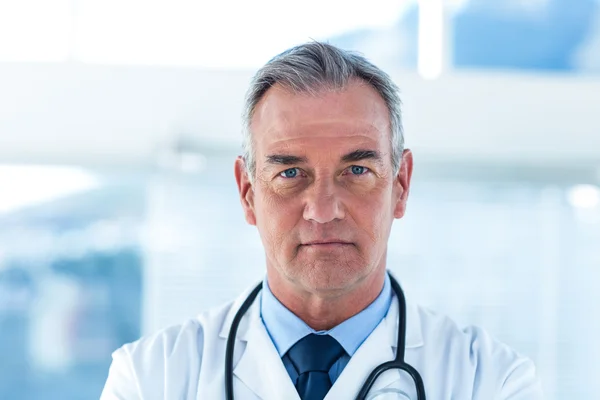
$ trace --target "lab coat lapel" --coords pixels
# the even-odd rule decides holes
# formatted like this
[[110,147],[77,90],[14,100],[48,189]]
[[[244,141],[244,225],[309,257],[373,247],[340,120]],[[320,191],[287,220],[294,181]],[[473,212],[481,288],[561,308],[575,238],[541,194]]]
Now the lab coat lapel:
[[[240,323],[235,346],[244,349],[238,362],[234,366],[234,376],[238,379],[261,399],[268,400],[278,400],[283,399],[300,400],[296,390],[267,331],[260,317],[260,297],[257,298]],[[226,337],[233,318],[232,314],[221,333]],[[238,307],[231,310],[230,314],[237,312]]]
[[[381,364],[394,359],[396,353],[398,324],[398,302],[395,296],[387,315],[357,350],[348,363],[326,396],[326,400],[345,399],[355,398],[371,371]],[[408,393],[414,392],[414,386],[411,379],[404,374],[395,369],[381,375],[375,382],[370,393],[391,385],[401,388]],[[406,349],[415,348],[423,345],[422,332],[417,310],[412,307],[407,307],[407,324]]]

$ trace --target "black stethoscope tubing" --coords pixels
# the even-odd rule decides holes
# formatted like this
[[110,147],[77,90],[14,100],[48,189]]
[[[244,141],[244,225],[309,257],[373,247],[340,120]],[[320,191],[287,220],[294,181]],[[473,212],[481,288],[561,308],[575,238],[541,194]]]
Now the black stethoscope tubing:
[[[356,400],[365,400],[368,393],[379,376],[386,371],[393,369],[398,369],[404,371],[410,375],[414,382],[417,394],[417,400],[426,400],[424,385],[422,378],[416,369],[404,361],[406,332],[406,302],[404,294],[399,284],[393,276],[389,273],[392,288],[399,302],[399,322],[397,342],[397,349],[395,359],[379,365],[371,372],[358,393]],[[234,400],[233,389],[233,355],[237,331],[241,320],[250,307],[262,288],[262,282],[255,287],[247,297],[233,319],[226,345],[225,364],[225,391],[227,400]]]

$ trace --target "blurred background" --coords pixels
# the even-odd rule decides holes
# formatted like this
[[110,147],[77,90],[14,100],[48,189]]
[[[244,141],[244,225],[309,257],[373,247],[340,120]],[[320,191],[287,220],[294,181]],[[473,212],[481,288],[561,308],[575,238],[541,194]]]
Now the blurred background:
[[230,299],[264,274],[264,257],[256,229],[245,225],[233,176],[233,158],[240,153],[242,100],[252,74],[274,55],[298,43],[317,38],[363,54],[391,74],[402,90],[406,139],[415,156],[415,170],[407,217],[394,224],[387,263],[401,280],[409,298],[450,316],[463,325],[476,323],[536,362],[548,399],[593,399],[600,390],[600,116],[600,0],[399,0],[282,2],[273,0],[231,1],[167,0],[0,0],[0,399],[23,400],[51,399],[70,400],[99,398],[114,350],[123,344]]

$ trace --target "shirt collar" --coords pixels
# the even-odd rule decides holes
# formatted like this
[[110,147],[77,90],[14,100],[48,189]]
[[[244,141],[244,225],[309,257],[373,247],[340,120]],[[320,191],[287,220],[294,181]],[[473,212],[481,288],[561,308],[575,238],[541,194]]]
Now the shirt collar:
[[266,277],[263,284],[260,302],[262,320],[280,356],[282,356],[299,340],[311,333],[320,334],[329,334],[339,342],[349,356],[353,355],[360,346],[383,319],[388,312],[392,299],[392,291],[389,276],[386,274],[383,288],[378,297],[367,307],[357,314],[328,331],[315,331],[283,305],[271,292]]

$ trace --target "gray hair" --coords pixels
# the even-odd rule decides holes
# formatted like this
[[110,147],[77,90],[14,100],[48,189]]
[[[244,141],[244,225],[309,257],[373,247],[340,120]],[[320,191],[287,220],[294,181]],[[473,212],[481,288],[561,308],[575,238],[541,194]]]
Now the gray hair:
[[287,50],[272,59],[257,72],[253,78],[246,96],[243,118],[243,156],[249,178],[253,180],[256,170],[256,163],[250,126],[257,104],[272,86],[279,84],[293,93],[315,95],[325,89],[341,90],[347,86],[352,79],[359,79],[371,85],[381,96],[385,102],[389,111],[391,132],[390,137],[392,152],[391,156],[394,173],[397,173],[401,165],[404,143],[401,113],[401,102],[398,88],[389,75],[358,54],[340,49],[330,44],[318,42],[309,42]]

